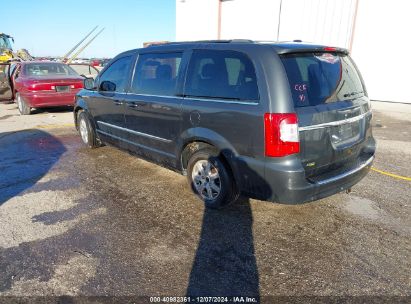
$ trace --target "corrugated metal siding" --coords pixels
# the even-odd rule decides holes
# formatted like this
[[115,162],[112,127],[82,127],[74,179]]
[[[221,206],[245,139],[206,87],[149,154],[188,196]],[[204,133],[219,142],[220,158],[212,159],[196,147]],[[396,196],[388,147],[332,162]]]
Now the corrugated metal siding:
[[[364,77],[371,99],[404,102],[411,103],[411,99],[408,89],[408,74],[411,66],[407,60],[408,56],[400,53],[411,48],[411,40],[407,38],[407,30],[411,28],[411,19],[409,15],[408,1],[394,0],[286,0],[234,0],[221,2],[221,39],[240,38],[262,40],[289,40],[300,39],[304,41],[342,47],[349,48],[353,29],[353,22],[357,1],[359,1],[355,33],[353,43],[352,55],[359,67]],[[176,0],[177,35],[177,40],[218,39],[218,0]],[[393,45],[398,46],[400,50],[392,51]]]
[[348,48],[350,41],[356,0],[283,0],[282,5],[280,24],[280,31],[279,40],[285,40],[302,39],[300,40],[323,44]]

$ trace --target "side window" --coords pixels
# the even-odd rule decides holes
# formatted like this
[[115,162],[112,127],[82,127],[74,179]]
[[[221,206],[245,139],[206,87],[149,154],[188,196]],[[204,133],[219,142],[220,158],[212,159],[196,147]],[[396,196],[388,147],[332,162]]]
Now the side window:
[[108,68],[105,72],[101,75],[100,80],[99,90],[102,91],[120,92],[124,92],[126,87],[130,69],[132,58],[131,56],[127,56],[119,59],[112,64]]
[[151,54],[140,54],[138,60],[132,84],[132,92],[139,94],[141,94],[171,96],[175,94],[176,85],[182,56],[182,53],[155,53]]
[[255,71],[253,64],[247,55],[240,52],[220,50],[194,50],[189,66],[185,90],[185,95],[195,97],[215,98],[233,100],[259,100],[258,90]]

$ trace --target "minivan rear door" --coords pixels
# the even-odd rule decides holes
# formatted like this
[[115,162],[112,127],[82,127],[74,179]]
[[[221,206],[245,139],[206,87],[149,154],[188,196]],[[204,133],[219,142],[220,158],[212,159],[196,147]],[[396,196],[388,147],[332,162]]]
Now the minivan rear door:
[[303,164],[308,178],[317,176],[343,166],[355,165],[361,159],[368,139],[371,135],[369,131],[371,115],[368,98],[361,78],[354,63],[347,54],[335,52],[315,52],[283,54],[281,58],[287,74],[295,109],[298,116],[301,155]]

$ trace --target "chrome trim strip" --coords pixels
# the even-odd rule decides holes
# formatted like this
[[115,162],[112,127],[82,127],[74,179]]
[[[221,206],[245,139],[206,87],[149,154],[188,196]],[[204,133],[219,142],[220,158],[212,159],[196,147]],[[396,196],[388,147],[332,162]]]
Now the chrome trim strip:
[[369,112],[358,115],[358,116],[342,120],[325,123],[314,125],[307,126],[303,127],[299,127],[298,130],[301,131],[313,130],[323,128],[341,125],[354,122],[362,119],[367,116],[371,114],[371,111],[369,111]]
[[141,148],[155,152],[159,154],[162,154],[171,158],[176,158],[175,155],[156,149],[140,144],[136,143],[120,137],[116,136],[100,130],[97,130],[98,133],[111,137],[115,139],[123,141],[132,145],[134,145],[140,148]]
[[127,95],[130,96],[136,97],[140,96],[145,97],[155,97],[168,98],[179,99],[183,99],[183,97],[174,95],[163,95],[145,94],[141,94],[132,92],[128,92]]
[[234,104],[254,105],[258,105],[259,103],[260,102],[242,101],[237,101],[220,99],[204,98],[189,97],[185,97],[173,95],[167,95],[169,96],[162,95],[142,94],[134,93],[129,91],[128,95],[138,97],[138,96],[147,97],[154,97],[167,98],[191,100],[201,101],[205,101],[221,103]]
[[364,163],[358,167],[349,171],[343,173],[339,175],[335,176],[331,178],[316,182],[317,185],[322,185],[334,182],[353,174],[363,169],[371,164],[374,159],[374,156],[373,156],[370,158]]
[[219,103],[233,104],[250,105],[259,105],[259,102],[243,101],[238,101],[226,100],[216,99],[202,98],[188,97],[184,97],[184,99],[199,101],[203,101]]
[[103,125],[116,129],[134,134],[140,136],[146,137],[152,139],[153,139],[167,143],[171,143],[173,141],[159,137],[144,133],[121,127],[107,123],[101,121],[97,121],[97,124],[102,125]]

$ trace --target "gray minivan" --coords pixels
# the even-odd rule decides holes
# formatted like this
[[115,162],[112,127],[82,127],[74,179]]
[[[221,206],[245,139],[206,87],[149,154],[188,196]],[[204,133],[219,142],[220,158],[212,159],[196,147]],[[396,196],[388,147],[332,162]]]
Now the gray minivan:
[[84,143],[93,148],[105,143],[117,146],[186,175],[193,190],[205,203],[206,207],[219,208],[237,199],[240,194],[259,199],[293,204],[315,200],[349,189],[367,174],[374,159],[375,143],[371,129],[371,109],[365,86],[358,70],[345,49],[293,42],[288,43],[260,42],[241,40],[177,42],[128,51],[117,56],[102,70],[94,82],[85,81],[86,89],[77,94],[74,112],[75,123]]

